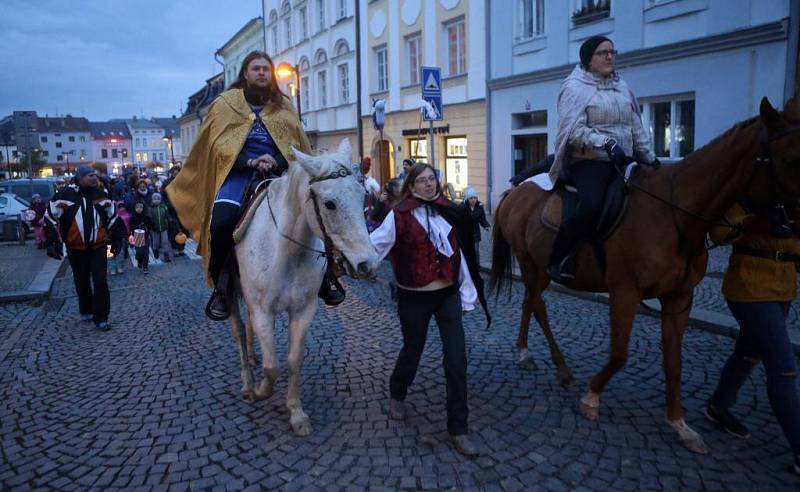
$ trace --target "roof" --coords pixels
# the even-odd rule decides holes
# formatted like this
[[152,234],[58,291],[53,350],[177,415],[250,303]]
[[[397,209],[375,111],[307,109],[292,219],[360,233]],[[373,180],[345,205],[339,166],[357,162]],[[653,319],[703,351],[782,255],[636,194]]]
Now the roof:
[[166,135],[171,135],[180,136],[180,131],[178,119],[174,116],[167,118],[161,118],[155,117],[150,119],[164,129]]
[[109,122],[121,122],[128,125],[132,129],[138,130],[139,129],[162,129],[161,126],[147,119],[139,118],[134,117],[130,119],[113,119]]
[[83,117],[72,117],[70,114],[65,117],[37,117],[37,131],[41,133],[62,132],[66,133],[71,132],[89,132],[89,124],[87,119]]
[[131,139],[131,136],[127,126],[124,122],[108,121],[110,122],[89,122],[90,131],[93,139],[114,138]]
[[216,97],[224,90],[224,73],[220,72],[206,81],[206,86],[196,92],[189,98],[186,110],[182,116],[197,113],[204,108],[213,102]]
[[227,41],[223,46],[216,50],[215,55],[222,54],[220,53],[224,51],[237,41],[247,30],[255,25],[260,25],[262,20],[261,16],[253,18],[249,21]]

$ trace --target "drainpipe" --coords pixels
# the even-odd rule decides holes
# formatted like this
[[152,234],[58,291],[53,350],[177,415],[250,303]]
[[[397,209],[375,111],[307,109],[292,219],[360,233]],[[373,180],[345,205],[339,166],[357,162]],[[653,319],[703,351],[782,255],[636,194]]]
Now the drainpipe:
[[260,0],[262,9],[262,15],[261,19],[262,29],[262,34],[263,50],[266,54],[267,47],[266,38],[266,25],[265,4],[265,0]]
[[492,157],[492,145],[493,141],[491,128],[492,102],[492,94],[488,83],[491,79],[491,38],[490,31],[491,27],[490,18],[491,13],[490,4],[490,0],[485,0],[485,13],[484,18],[486,46],[485,66],[486,76],[486,94],[485,98],[486,102],[486,124],[485,126],[487,134],[486,139],[486,155],[487,191],[486,202],[490,213],[493,213],[492,200],[493,180]]
[[362,161],[363,151],[363,135],[362,112],[362,90],[361,79],[362,75],[361,56],[361,21],[360,6],[361,0],[355,0],[355,24],[356,78],[356,84],[357,100],[356,105],[357,119],[356,124],[357,152],[358,164],[360,165]]

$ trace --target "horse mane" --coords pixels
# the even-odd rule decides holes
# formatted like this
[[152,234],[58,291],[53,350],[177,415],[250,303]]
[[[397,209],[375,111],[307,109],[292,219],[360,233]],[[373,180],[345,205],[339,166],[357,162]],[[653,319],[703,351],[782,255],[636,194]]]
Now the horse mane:
[[299,203],[299,193],[304,179],[308,179],[308,174],[298,162],[290,162],[287,172],[285,176],[287,178],[285,184],[286,188],[285,193],[285,198],[288,203]]

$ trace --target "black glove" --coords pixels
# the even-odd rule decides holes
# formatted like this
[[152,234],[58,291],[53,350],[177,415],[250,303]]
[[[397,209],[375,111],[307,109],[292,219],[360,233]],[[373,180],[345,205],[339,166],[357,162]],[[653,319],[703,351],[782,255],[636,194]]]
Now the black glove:
[[609,137],[604,144],[604,148],[608,156],[611,161],[619,166],[624,166],[628,164],[628,158],[625,153],[617,143],[617,141]]

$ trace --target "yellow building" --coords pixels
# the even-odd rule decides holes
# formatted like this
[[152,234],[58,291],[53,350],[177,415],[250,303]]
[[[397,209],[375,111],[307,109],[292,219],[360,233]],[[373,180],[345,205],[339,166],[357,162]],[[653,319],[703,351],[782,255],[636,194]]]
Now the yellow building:
[[[372,156],[372,174],[382,184],[402,171],[402,159],[410,157],[418,161],[433,163],[453,192],[453,198],[460,199],[466,186],[472,186],[483,201],[487,194],[485,86],[485,0],[361,0],[364,8],[360,23],[362,46],[361,55],[362,110],[364,155]],[[434,122],[433,135],[429,134],[430,123],[421,120],[419,108],[421,100],[421,70],[423,66],[440,66],[442,78],[443,120]],[[373,100],[386,99],[386,118],[382,135],[374,129],[371,116]]]

